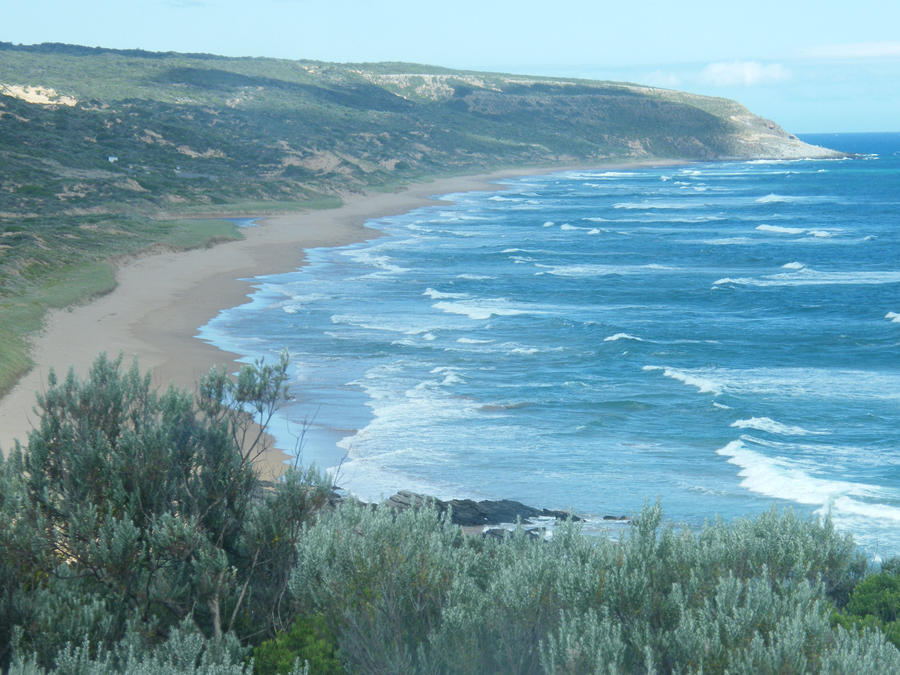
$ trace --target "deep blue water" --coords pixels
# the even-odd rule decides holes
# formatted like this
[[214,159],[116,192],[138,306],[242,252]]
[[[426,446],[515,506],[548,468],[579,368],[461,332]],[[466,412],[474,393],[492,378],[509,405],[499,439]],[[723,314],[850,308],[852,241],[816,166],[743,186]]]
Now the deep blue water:
[[293,400],[275,430],[281,446],[292,449],[307,420],[303,459],[339,469],[339,482],[350,491],[371,499],[405,488],[447,497],[506,498],[598,516],[633,512],[658,497],[668,518],[695,526],[716,514],[729,518],[788,504],[805,512],[828,512],[874,555],[900,552],[900,134],[817,135],[809,140],[865,155],[846,160],[731,162],[626,171],[576,171],[504,181],[497,191],[446,195],[446,204],[368,223],[387,235],[357,246],[309,251],[309,264],[292,274],[260,277],[251,303],[224,312],[202,330],[202,338],[251,358],[291,351]]

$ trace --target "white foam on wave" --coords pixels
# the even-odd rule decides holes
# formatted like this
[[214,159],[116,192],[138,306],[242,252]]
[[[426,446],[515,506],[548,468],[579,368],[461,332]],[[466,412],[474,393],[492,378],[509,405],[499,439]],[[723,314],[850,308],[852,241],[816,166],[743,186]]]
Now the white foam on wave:
[[[459,211],[443,211],[438,214],[441,221],[453,223],[460,222],[481,222],[494,220],[494,218],[476,214],[463,213]],[[412,228],[414,226],[407,226]]]
[[559,228],[563,231],[574,231],[583,229],[572,225],[568,223],[563,224]]
[[702,376],[697,373],[668,367],[648,365],[641,369],[648,372],[660,371],[665,376],[681,382],[686,385],[696,387],[700,393],[707,393],[717,395],[722,394],[722,389],[721,384],[711,379]]
[[640,175],[634,172],[610,171],[605,171],[595,175],[596,177],[607,178],[613,178],[634,177]]
[[805,161],[801,159],[756,159],[747,161],[744,163],[751,165],[770,165],[794,163]]
[[512,316],[542,313],[536,309],[517,307],[504,298],[484,298],[467,301],[459,301],[455,302],[441,301],[432,306],[446,313],[463,315],[475,320],[486,320],[496,316]]
[[655,201],[629,202],[622,202],[614,204],[613,208],[617,209],[634,210],[681,210],[702,207],[706,205],[685,200],[683,201],[671,201],[667,202]]
[[633,275],[664,271],[677,271],[676,268],[655,264],[641,265],[613,265],[591,264],[561,265],[548,265],[537,263],[536,267],[546,270],[546,272],[539,272],[538,274],[550,274],[556,276],[574,278],[581,278],[616,275]]
[[900,509],[889,505],[860,500],[885,498],[884,490],[876,486],[815,476],[796,462],[783,457],[771,457],[755,451],[742,440],[736,440],[717,450],[717,454],[728,458],[728,462],[739,467],[738,475],[742,478],[741,486],[755,493],[774,498],[789,500],[800,504],[818,506],[820,514],[830,513],[837,520],[848,518],[873,518],[900,522]]
[[623,266],[589,264],[575,265],[559,265],[555,266],[540,264],[536,264],[536,267],[546,270],[546,272],[539,272],[536,274],[548,274],[561,277],[580,278],[599,276],[603,276],[628,273],[627,269]]
[[372,417],[366,426],[346,436],[336,444],[346,452],[346,461],[339,466],[341,487],[364,499],[379,500],[401,489],[414,489],[443,499],[458,495],[460,487],[441,483],[439,479],[425,481],[414,473],[407,473],[407,467],[425,464],[432,466],[450,461],[445,449],[434,443],[422,443],[422,439],[432,433],[437,425],[447,425],[455,429],[465,429],[468,420],[483,416],[484,402],[456,393],[457,385],[465,381],[465,372],[453,367],[438,367],[425,374],[415,362],[394,361],[371,369],[362,377],[349,384],[360,387],[366,394]]
[[764,204],[775,203],[790,203],[803,200],[802,197],[770,193],[770,194],[760,197],[755,200],[756,203]]
[[334,314],[330,318],[332,324],[339,325],[346,325],[364,329],[405,334],[408,335],[419,335],[427,333],[435,328],[426,326],[404,325],[401,319],[394,323],[379,323],[377,317],[365,315],[345,314]]
[[542,227],[547,228],[552,227],[556,224],[552,221],[547,221],[545,222],[544,222]]
[[886,313],[884,318],[889,320],[894,323],[900,323],[900,313],[890,311]]
[[706,215],[686,217],[681,217],[671,216],[656,218],[657,222],[694,224],[695,223],[719,222],[728,219],[724,216],[711,214],[712,215]]
[[481,275],[465,273],[464,274],[460,274],[455,278],[466,280],[472,280],[477,281],[490,280],[496,278],[491,276],[485,275]]
[[800,436],[807,435],[817,435],[825,432],[821,432],[811,431],[799,426],[787,425],[776,421],[768,417],[751,417],[753,418],[736,420],[730,426],[734,428],[748,429],[752,429],[780,435]]
[[843,401],[862,401],[867,400],[890,401],[900,400],[900,374],[879,371],[821,368],[726,368],[716,367],[685,369],[678,369],[661,366],[645,366],[644,371],[666,371],[666,375],[684,381],[688,378],[707,383],[707,390],[739,396],[808,399],[819,399]]
[[730,285],[739,285],[761,287],[795,286],[838,285],[874,285],[900,283],[900,271],[834,271],[822,272],[804,266],[800,268],[790,268],[790,272],[754,278],[750,277],[722,278],[713,282],[713,286]]
[[817,239],[829,239],[840,235],[841,230],[811,229],[763,224],[756,227],[756,230],[770,233],[792,235],[803,235]]
[[[527,248],[506,248],[499,252],[502,254],[517,254],[540,255],[546,255],[544,254],[554,255],[555,251],[545,249]],[[521,259],[527,260],[531,260],[531,258],[526,258],[522,257]]]
[[720,238],[703,240],[702,243],[706,245],[722,246],[733,245],[752,245],[762,243],[758,240],[754,240],[746,237],[728,237],[724,238]]
[[304,309],[313,303],[331,299],[331,296],[320,294],[311,293],[309,294],[292,294],[290,300],[283,303],[281,306],[282,311],[288,314],[294,314]]
[[385,255],[379,255],[376,247],[369,249],[350,249],[341,253],[359,263],[380,270],[370,276],[380,276],[386,274],[397,274],[409,271],[407,268],[400,267],[392,262],[391,258]]
[[470,297],[464,293],[457,293],[443,292],[430,288],[428,288],[421,294],[432,299],[456,299]]
[[804,228],[789,227],[765,224],[761,224],[754,229],[761,231],[774,233],[798,235],[807,232]]
[[[444,376],[438,386],[446,386],[454,384],[464,383],[465,381],[461,375],[460,369],[452,366],[443,366],[433,368],[430,372],[430,374],[440,375]],[[432,386],[434,382],[423,382],[416,386],[419,387],[425,387]]]
[[642,342],[644,339],[622,332],[611,335],[604,338],[603,342],[612,342],[622,340],[629,340]]
[[566,178],[574,180],[595,180],[603,178],[622,178],[635,177],[641,175],[633,172],[613,171],[569,171],[562,173]]
[[494,342],[494,340],[486,339],[479,339],[462,337],[457,339],[457,343],[464,344],[470,344],[474,345],[479,344],[489,344]]
[[787,269],[792,269],[797,270],[805,268],[805,264],[795,261],[783,264],[782,268]]

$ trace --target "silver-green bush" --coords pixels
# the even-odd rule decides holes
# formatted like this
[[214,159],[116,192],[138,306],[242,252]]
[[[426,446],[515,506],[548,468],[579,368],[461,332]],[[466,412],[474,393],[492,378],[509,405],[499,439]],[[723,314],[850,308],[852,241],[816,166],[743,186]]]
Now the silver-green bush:
[[866,569],[850,538],[836,533],[830,523],[774,511],[727,525],[717,520],[698,533],[663,526],[660,506],[645,507],[622,542],[584,537],[576,524],[560,525],[549,542],[518,531],[503,539],[465,537],[430,507],[398,514],[388,509],[346,505],[309,528],[298,544],[298,564],[289,586],[298,605],[325,617],[336,637],[346,668],[352,673],[562,673],[839,672],[854,660],[885,672],[900,672],[900,653],[878,633],[852,633],[831,626],[828,616]]

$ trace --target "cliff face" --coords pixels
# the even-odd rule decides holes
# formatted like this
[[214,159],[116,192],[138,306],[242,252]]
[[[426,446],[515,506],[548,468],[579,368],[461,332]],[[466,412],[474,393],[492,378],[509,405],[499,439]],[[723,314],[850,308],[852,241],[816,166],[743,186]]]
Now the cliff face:
[[786,132],[774,122],[756,116],[745,110],[730,118],[735,125],[734,144],[732,154],[734,158],[750,157],[792,159],[808,158],[815,159],[840,158],[846,154],[819,146],[811,145]]
[[597,144],[631,157],[669,157],[717,159],[763,159],[837,158],[843,153],[805,143],[784,130],[774,122],[757,116],[735,101],[625,83],[525,77],[509,75],[453,73],[403,73],[399,67],[385,73],[385,65],[377,64],[378,71],[358,69],[358,73],[372,82],[410,100],[428,100],[447,103],[454,102],[457,110],[487,114],[525,117],[531,112],[535,118],[552,119],[563,127],[575,123],[577,130],[569,129],[574,136],[586,135]]
[[700,109],[708,111],[727,122],[730,132],[721,159],[801,159],[806,158],[815,159],[842,158],[844,153],[826,148],[805,143],[783,129],[775,122],[755,115],[742,105],[732,100],[677,92],[666,92],[666,96],[683,101]]
[[463,72],[410,64],[341,64],[107,50],[61,45],[17,46],[0,42],[0,158],[5,172],[0,198],[0,213],[79,215],[186,205],[224,206],[262,200],[284,202],[405,182],[426,176],[480,171],[504,167],[599,163],[616,160],[832,157],[840,154],[805,144],[732,101],[621,83]]

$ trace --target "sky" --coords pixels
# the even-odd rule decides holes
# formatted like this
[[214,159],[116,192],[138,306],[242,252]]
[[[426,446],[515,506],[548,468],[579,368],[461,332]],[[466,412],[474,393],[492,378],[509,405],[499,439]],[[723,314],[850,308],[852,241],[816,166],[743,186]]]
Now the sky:
[[103,47],[349,62],[402,61],[484,71],[619,80],[732,98],[795,133],[900,131],[900,3],[883,0],[756,0],[752,2],[720,0],[634,0],[630,3],[601,0],[454,0],[445,3],[420,0],[163,0],[0,0],[3,4],[0,41],[22,44],[57,42]]

